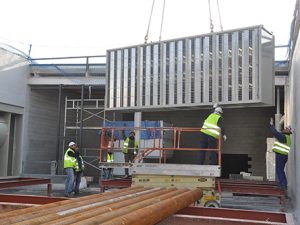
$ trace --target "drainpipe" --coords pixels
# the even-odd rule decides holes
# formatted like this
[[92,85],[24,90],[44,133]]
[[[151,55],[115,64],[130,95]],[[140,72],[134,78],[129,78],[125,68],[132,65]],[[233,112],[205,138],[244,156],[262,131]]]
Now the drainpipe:
[[83,154],[83,145],[82,141],[83,133],[83,115],[84,105],[83,107],[84,103],[84,85],[82,85],[81,88],[81,101],[80,116],[80,123],[79,138],[79,145],[80,145],[79,149],[81,150],[81,154]]
[[279,125],[281,128],[284,124],[285,118],[284,120],[284,115],[282,115],[281,119],[279,121]]
[[278,131],[282,130],[281,129],[281,126],[282,122],[280,122],[282,118],[282,115],[280,113],[280,90],[278,85],[276,89],[277,93],[276,106],[275,123],[275,126]]

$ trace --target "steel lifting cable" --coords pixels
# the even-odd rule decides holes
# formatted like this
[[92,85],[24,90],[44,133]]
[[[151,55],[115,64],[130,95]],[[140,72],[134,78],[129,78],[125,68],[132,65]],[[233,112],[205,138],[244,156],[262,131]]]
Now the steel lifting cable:
[[223,29],[221,17],[219,6],[219,1],[217,0],[217,6],[219,18],[220,28],[222,32],[223,30]]
[[152,5],[150,16],[147,30],[146,34],[144,40],[145,38],[145,45],[147,43],[149,31],[152,17],[154,5],[155,4],[155,0],[153,0]]
[[160,34],[159,37],[159,43],[161,41],[161,37],[163,25],[164,18],[165,4],[166,0],[164,0],[163,5],[162,15],[161,20]]
[[209,11],[210,23],[210,30],[213,34],[213,29],[214,27],[211,14],[211,7],[210,0],[208,0]]

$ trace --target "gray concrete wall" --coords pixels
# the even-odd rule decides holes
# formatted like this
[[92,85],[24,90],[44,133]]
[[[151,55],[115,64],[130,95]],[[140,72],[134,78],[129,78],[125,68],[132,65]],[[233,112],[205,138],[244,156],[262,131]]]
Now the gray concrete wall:
[[[293,55],[290,73],[290,96],[287,107],[288,107],[286,119],[287,124],[291,123],[293,131],[292,140],[292,146],[291,151],[289,155],[289,159],[286,168],[288,172],[288,187],[294,207],[294,213],[299,225],[300,221],[300,162],[300,154],[299,150],[300,142],[300,137],[299,133],[300,127],[300,104],[299,100],[300,92],[300,81],[299,77],[300,71],[300,35],[298,35],[298,39],[296,40],[295,47]],[[299,28],[296,32],[299,33]]]
[[[54,88],[32,87],[28,95],[28,117],[26,123],[24,153],[23,174],[50,174],[50,162],[56,160],[57,154],[58,128],[58,114],[59,110],[58,105],[58,101],[59,91],[57,87]],[[66,95],[70,99],[80,99],[81,97],[80,89],[65,87],[62,91],[62,96],[60,122],[59,155],[58,166],[59,164],[58,174],[64,174],[63,167],[63,157],[64,153],[67,148],[67,144],[71,141],[79,142],[79,130],[72,129],[68,130],[64,139],[64,127],[65,99]],[[78,143],[80,148],[94,148],[95,151],[90,150],[86,152],[90,157],[85,159],[88,161],[94,161],[93,165],[97,166],[99,153],[100,141],[99,130],[83,130],[82,143]],[[102,119],[98,117],[94,117],[84,121],[83,126],[100,126],[100,122]],[[68,126],[76,126],[76,110],[68,110]],[[85,174],[97,178],[99,177],[99,171],[92,167],[87,165]],[[83,115],[83,119],[91,116],[90,112],[85,111]],[[88,94],[86,90],[84,98],[88,98]],[[96,96],[92,95],[96,98],[102,96]],[[78,113],[80,114],[80,109]]]
[[50,161],[56,159],[56,148],[55,144],[57,139],[57,131],[58,105],[57,101],[58,97],[57,90],[29,90],[28,114],[28,118],[27,123],[25,126],[25,138],[27,142],[26,148],[24,148],[23,169],[23,173],[36,173],[38,174],[49,173],[50,169]]
[[[10,113],[8,113],[0,112],[2,122],[3,120],[7,126],[6,128],[6,132],[5,136],[2,137],[3,140],[0,146],[0,157],[1,161],[0,166],[0,175],[3,176],[7,176],[8,167],[9,149],[9,142],[10,124],[11,120],[10,119],[11,117]],[[4,135],[3,133],[2,135]]]
[[4,141],[0,147],[0,176],[15,175],[20,175],[22,162],[22,153],[24,145],[23,140],[23,124],[25,116],[27,84],[27,80],[29,76],[29,70],[28,61],[24,58],[5,50],[1,48],[0,51],[0,80],[1,78],[0,87],[0,117],[4,118],[7,128],[7,133],[5,134]]
[[[268,107],[266,108],[246,108],[224,109],[224,124],[228,140],[222,145],[222,153],[235,154],[247,154],[253,160],[249,163],[253,167],[248,170],[253,173],[251,174],[265,177],[266,173],[266,168],[265,155],[267,146],[266,141],[266,137],[272,137],[269,127],[269,119],[275,112],[274,107]],[[209,110],[188,110],[184,111],[178,111],[143,113],[142,116],[142,120],[162,120],[175,126],[180,127],[201,127],[204,120],[209,113]],[[183,163],[197,163],[198,155],[196,152],[177,152],[174,159],[180,161]],[[199,146],[199,134],[194,134],[192,135],[183,135],[181,143],[186,146],[197,147]]]
[[27,81],[29,74],[29,66],[27,65],[23,65],[19,67],[14,67],[10,69],[6,69],[2,70],[0,68],[0,76],[1,80],[0,85],[0,103],[2,104],[6,104],[19,107],[24,107],[26,98],[25,100],[26,95],[25,95],[27,87]]

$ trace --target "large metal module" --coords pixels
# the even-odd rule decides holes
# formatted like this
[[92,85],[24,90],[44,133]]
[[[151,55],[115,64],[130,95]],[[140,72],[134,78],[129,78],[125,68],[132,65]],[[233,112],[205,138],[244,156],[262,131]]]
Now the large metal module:
[[120,110],[124,109],[141,110],[160,108],[207,106],[217,102],[228,105],[247,104],[257,106],[274,105],[274,71],[273,67],[274,61],[274,36],[261,26],[254,26],[245,28],[176,39],[116,49],[108,50],[107,55],[107,67],[106,110]]

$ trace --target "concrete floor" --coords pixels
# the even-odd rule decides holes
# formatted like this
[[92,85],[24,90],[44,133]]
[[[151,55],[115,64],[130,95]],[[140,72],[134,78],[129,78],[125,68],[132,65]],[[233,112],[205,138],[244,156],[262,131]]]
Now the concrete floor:
[[[19,187],[13,188],[1,189],[0,192],[1,193],[21,195],[32,195],[47,196],[47,186],[46,184],[42,184],[40,185],[36,185]],[[80,187],[80,194],[72,197],[79,197],[87,195],[96,194],[100,192],[99,184],[94,183],[88,184],[87,184],[85,179],[83,177]],[[52,183],[52,196],[55,197],[64,197],[64,190],[65,186],[64,181],[63,179],[59,179],[62,180],[58,183]]]

